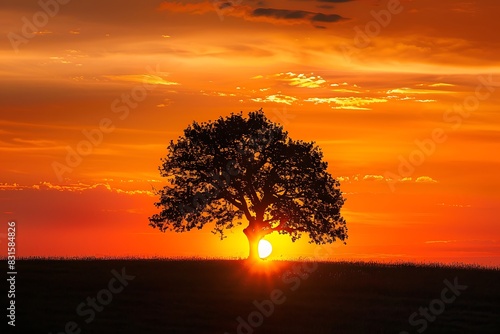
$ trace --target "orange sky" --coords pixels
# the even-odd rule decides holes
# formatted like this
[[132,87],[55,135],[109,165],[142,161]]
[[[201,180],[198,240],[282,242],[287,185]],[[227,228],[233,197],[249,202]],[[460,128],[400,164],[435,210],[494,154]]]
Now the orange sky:
[[[163,186],[157,168],[170,140],[177,138],[192,120],[205,121],[234,112],[264,109],[268,117],[284,125],[292,138],[315,141],[322,147],[332,175],[339,178],[347,200],[343,212],[349,227],[348,245],[333,245],[332,259],[355,259],[385,261],[437,261],[500,265],[499,190],[500,82],[498,1],[363,0],[273,1],[76,1],[46,1],[45,10],[35,1],[6,0],[0,10],[0,125],[0,218],[6,231],[0,233],[0,243],[4,243],[8,220],[18,221],[18,256],[155,256],[244,257],[248,247],[240,228],[233,230],[223,242],[210,232],[212,227],[184,234],[162,233],[149,227],[147,217],[156,212],[152,188]],[[275,258],[311,257],[316,247],[308,244],[305,237],[294,245],[282,236],[271,236]],[[78,150],[84,153],[67,161],[68,150]],[[86,146],[88,135],[94,143]]]

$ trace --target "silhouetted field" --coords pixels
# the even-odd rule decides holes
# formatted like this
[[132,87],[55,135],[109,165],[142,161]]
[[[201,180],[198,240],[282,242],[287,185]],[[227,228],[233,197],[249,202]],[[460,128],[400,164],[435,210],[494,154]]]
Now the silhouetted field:
[[[387,333],[500,333],[500,271],[476,268],[350,263],[322,263],[272,262],[251,271],[240,261],[94,260],[22,260],[17,263],[18,273],[16,287],[16,332],[31,333],[242,333],[366,333],[370,334]],[[127,275],[119,280],[113,277]],[[421,309],[432,307],[429,311]],[[452,288],[447,285],[459,285]]]

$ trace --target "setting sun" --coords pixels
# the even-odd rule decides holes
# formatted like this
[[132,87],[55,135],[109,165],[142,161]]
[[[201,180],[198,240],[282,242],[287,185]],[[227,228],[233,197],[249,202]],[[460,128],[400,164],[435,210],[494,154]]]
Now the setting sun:
[[259,257],[262,259],[267,258],[272,252],[272,244],[268,241],[263,239],[259,241],[258,248]]

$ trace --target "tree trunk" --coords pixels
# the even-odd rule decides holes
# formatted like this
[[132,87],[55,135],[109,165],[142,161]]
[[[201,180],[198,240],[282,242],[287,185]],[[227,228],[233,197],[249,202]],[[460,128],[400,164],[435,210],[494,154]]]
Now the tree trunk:
[[250,261],[255,261],[260,259],[258,252],[258,246],[259,242],[263,236],[258,233],[249,227],[248,227],[244,229],[244,232],[247,237],[247,238],[249,245],[249,255],[247,259]]

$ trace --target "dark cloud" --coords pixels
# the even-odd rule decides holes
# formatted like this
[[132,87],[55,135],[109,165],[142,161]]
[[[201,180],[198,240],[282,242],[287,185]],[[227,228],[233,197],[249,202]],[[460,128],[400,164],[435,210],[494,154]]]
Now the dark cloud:
[[233,6],[234,5],[230,2],[223,2],[223,3],[219,5],[219,9],[223,9],[228,8]]
[[[272,8],[258,8],[252,11],[251,16],[256,17],[267,17],[276,19],[291,20],[307,20],[312,23],[317,22],[331,23],[339,21],[345,18],[341,16],[336,14],[327,14],[307,11],[297,10],[278,9]],[[326,28],[323,26],[318,26],[318,28]]]
[[258,17],[264,16],[267,17],[271,17],[281,19],[301,19],[307,17],[311,12],[296,10],[275,9],[271,8],[256,8],[252,13],[253,16]]
[[318,13],[312,17],[311,20],[311,21],[320,22],[336,22],[342,19],[343,18],[339,15],[335,14],[328,14]]

